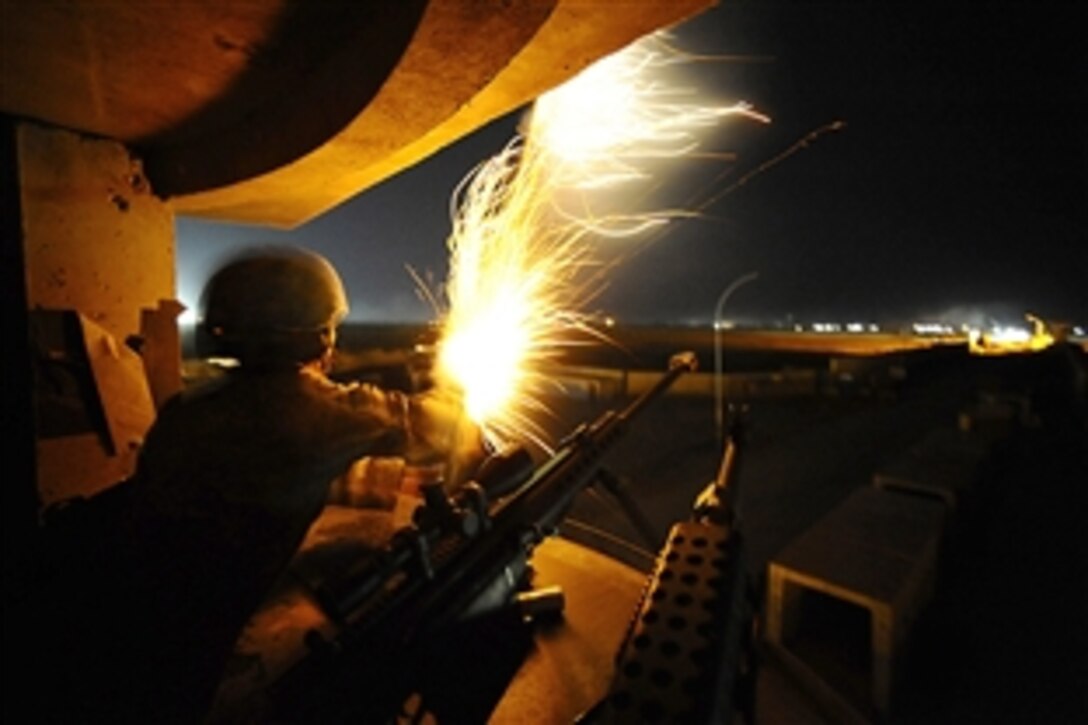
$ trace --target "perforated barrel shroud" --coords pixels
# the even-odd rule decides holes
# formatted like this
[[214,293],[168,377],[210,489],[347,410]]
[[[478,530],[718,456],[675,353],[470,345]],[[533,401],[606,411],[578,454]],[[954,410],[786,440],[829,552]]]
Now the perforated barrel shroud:
[[599,709],[602,722],[731,722],[743,628],[749,626],[738,535],[731,535],[726,525],[685,522],[673,526],[619,656],[610,693]]

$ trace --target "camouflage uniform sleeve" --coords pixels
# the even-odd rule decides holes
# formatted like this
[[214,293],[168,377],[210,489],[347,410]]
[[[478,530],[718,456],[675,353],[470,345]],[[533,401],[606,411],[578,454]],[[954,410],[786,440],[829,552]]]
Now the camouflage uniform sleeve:
[[335,480],[330,488],[328,500],[329,504],[359,508],[370,508],[391,511],[395,506],[403,485],[406,461],[397,457],[366,457],[354,462],[345,473]]
[[369,425],[399,429],[410,435],[409,397],[401,392],[383,390],[373,385],[358,383],[343,384],[332,381],[319,372],[304,368],[302,373],[309,378],[309,384],[317,388],[321,397],[333,400],[335,404],[356,414]]
[[402,430],[406,435],[406,445],[401,455],[411,463],[422,464],[433,464],[444,459],[464,442],[466,428],[471,427],[471,434],[475,437],[475,431],[462,416],[460,406],[433,393],[409,395],[396,391],[386,391],[373,385],[356,383],[351,385],[342,386],[346,401],[353,409],[370,411],[389,426]]
[[[388,507],[394,503],[396,495],[419,487],[411,482],[420,477],[433,481],[436,476],[452,486],[464,479],[464,461],[477,462],[482,443],[478,429],[464,418],[459,403],[431,393],[409,395],[396,391],[387,391],[369,384],[357,383],[345,385],[327,381],[328,386],[334,386],[337,401],[354,411],[364,412],[386,427],[401,431],[405,434],[404,446],[397,454],[398,462],[373,457],[357,461],[330,489],[330,502],[342,505]],[[443,473],[435,472],[440,467]]]
[[410,411],[411,404],[409,396],[397,391],[386,391],[372,385],[356,383],[341,386],[344,403],[354,410],[361,410],[372,414],[388,426],[401,429],[410,437],[414,434]]

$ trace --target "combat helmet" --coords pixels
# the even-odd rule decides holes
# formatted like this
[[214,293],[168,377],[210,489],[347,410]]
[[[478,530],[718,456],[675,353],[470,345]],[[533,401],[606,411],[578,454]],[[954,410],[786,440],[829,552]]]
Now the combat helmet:
[[216,356],[237,359],[243,364],[273,365],[298,364],[321,358],[330,350],[335,340],[335,330],[348,311],[348,302],[341,279],[329,261],[315,252],[295,247],[260,247],[231,258],[214,273],[206,285],[200,301],[198,332],[198,353],[206,357]]

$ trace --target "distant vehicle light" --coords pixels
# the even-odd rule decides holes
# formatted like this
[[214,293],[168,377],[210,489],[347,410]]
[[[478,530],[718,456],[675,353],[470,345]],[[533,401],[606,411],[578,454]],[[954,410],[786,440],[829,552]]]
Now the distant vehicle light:
[[1023,328],[1008,326],[996,326],[990,331],[989,336],[992,341],[1004,343],[1024,343],[1031,339],[1031,332]]
[[230,369],[239,367],[240,365],[239,361],[235,358],[223,357],[210,357],[206,359],[206,363],[211,366],[224,369]]
[[931,323],[933,322],[919,323],[912,323],[912,329],[915,334],[920,335],[938,335],[953,334],[954,330],[952,326],[940,323]]

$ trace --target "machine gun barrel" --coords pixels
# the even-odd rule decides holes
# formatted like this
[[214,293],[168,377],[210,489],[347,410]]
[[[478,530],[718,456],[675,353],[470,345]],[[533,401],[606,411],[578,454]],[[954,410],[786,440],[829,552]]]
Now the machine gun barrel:
[[590,425],[579,427],[566,439],[558,452],[537,470],[521,489],[499,506],[496,515],[512,525],[531,520],[538,529],[548,529],[558,524],[574,496],[595,480],[599,472],[599,460],[626,432],[628,424],[685,372],[693,370],[695,365],[694,356],[690,353],[683,353],[673,357],[668,371],[649,389],[619,413],[608,411]]
[[[754,722],[756,662],[753,643],[756,609],[745,564],[743,538],[734,504],[743,432],[743,414],[733,413],[717,475],[694,500],[691,519],[674,525],[661,549],[637,613],[618,654],[614,678],[608,695],[581,720],[587,725],[599,723],[644,723],[655,712],[659,719],[697,723],[733,723],[738,712],[746,723]],[[640,673],[660,673],[654,687],[646,687]]]
[[693,505],[693,516],[695,520],[709,521],[735,527],[737,516],[737,484],[741,455],[741,445],[745,434],[744,427],[745,410],[732,410],[724,439],[724,448],[716,477],[697,497]]

